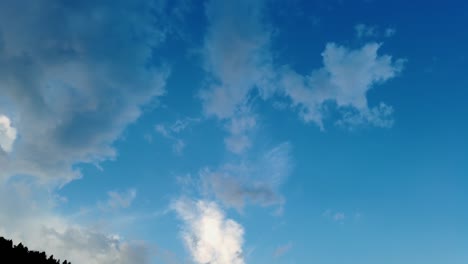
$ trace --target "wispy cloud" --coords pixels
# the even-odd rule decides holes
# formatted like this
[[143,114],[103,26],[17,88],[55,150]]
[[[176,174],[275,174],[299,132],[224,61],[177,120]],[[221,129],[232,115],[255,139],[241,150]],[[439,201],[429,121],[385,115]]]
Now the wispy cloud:
[[208,88],[202,91],[201,96],[206,114],[215,116],[221,119],[233,117],[236,113],[237,109],[245,105],[250,91],[258,84],[261,88],[269,70],[266,63],[270,60],[265,52],[269,43],[269,32],[261,21],[263,14],[263,1],[249,1],[245,0],[230,2],[215,0],[209,2],[206,8],[206,12],[209,24],[204,46],[205,68],[213,77],[213,81]]
[[245,151],[251,147],[252,143],[250,137],[250,135],[257,125],[257,121],[254,115],[250,113],[246,114],[239,114],[235,117],[228,121],[225,127],[228,132],[229,132],[229,136],[225,138],[225,144],[228,150],[234,153],[241,154]]
[[[255,118],[250,109],[249,102],[252,98],[251,93],[252,89],[258,89],[263,97],[272,92],[268,90],[273,87],[270,83],[273,76],[270,64],[271,60],[268,47],[269,43],[270,32],[261,21],[263,14],[263,1],[251,1],[245,0],[230,2],[215,0],[207,3],[206,12],[209,24],[208,32],[205,38],[203,50],[205,70],[209,73],[208,84],[200,93],[203,104],[204,113],[208,116],[212,116],[227,122],[226,129],[229,134],[225,141],[227,148],[234,153],[241,154],[251,146],[250,135],[256,124]],[[232,127],[240,122],[246,124],[241,131]]]
[[342,223],[344,223],[345,219],[347,218],[347,216],[344,212],[338,211],[332,211],[334,210],[327,209],[322,215],[322,216],[335,222]]
[[101,204],[101,208],[106,209],[110,209],[114,210],[119,209],[124,209],[130,207],[137,195],[137,190],[132,188],[122,192],[114,191],[110,191],[106,194],[108,194],[108,200],[103,204]]
[[184,223],[181,233],[185,244],[189,250],[195,263],[203,264],[207,263],[218,264],[245,264],[242,251],[244,231],[243,227],[236,222],[227,218],[221,209],[216,203],[202,200],[196,201],[185,199],[179,199],[173,203],[173,208]]
[[256,160],[247,161],[239,164],[226,164],[217,170],[205,169],[200,172],[201,179],[204,190],[209,193],[213,193],[215,197],[223,202],[226,206],[233,207],[241,212],[246,203],[254,204],[266,207],[275,205],[279,206],[278,212],[281,212],[285,199],[280,193],[280,188],[290,174],[293,166],[290,151],[291,147],[289,143],[283,143],[267,151]]
[[356,222],[361,221],[363,217],[362,213],[358,211],[350,212],[343,212],[345,211],[327,209],[322,213],[322,217],[331,221],[338,223],[343,224],[347,221],[351,221]]
[[159,124],[155,125],[155,129],[157,133],[158,133],[164,137],[173,141],[173,145],[172,146],[173,152],[180,155],[183,151],[185,147],[185,142],[177,135],[179,134],[194,124],[202,121],[198,118],[191,118],[187,117],[187,118],[177,120],[172,124],[168,125],[164,124]]
[[376,26],[372,26],[363,24],[357,24],[355,27],[356,34],[358,38],[369,37],[375,37],[378,35],[378,31]]

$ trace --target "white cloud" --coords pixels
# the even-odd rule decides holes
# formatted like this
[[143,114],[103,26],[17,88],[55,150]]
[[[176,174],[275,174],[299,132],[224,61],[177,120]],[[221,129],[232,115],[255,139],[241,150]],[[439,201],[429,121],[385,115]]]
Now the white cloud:
[[[353,50],[329,42],[322,54],[324,66],[307,76],[300,75],[288,68],[283,68],[281,84],[285,94],[292,100],[292,105],[298,109],[301,117],[306,122],[314,122],[322,128],[325,117],[325,103],[332,102],[344,113],[344,119],[337,122],[357,125],[363,123],[367,123],[377,126],[389,126],[393,122],[389,119],[392,111],[391,107],[381,104],[376,108],[369,109],[366,93],[376,85],[384,82],[396,76],[403,68],[404,60],[400,59],[394,60],[390,55],[378,55],[379,43],[369,43],[359,49]],[[355,111],[357,115],[353,117],[347,110]]]
[[0,114],[0,150],[2,150],[6,152],[11,152],[13,148],[13,144],[15,141],[17,136],[17,132],[15,128],[13,127],[12,127],[10,119],[6,116]]
[[0,3],[0,111],[12,119],[21,139],[15,142],[15,155],[10,157],[0,153],[0,179],[19,174],[38,176],[43,180],[65,182],[80,176],[79,171],[72,169],[73,165],[83,162],[97,163],[116,157],[116,150],[111,146],[126,126],[136,120],[141,115],[141,107],[163,93],[168,70],[164,67],[148,66],[148,60],[165,35],[164,21],[158,20],[158,9],[147,1],[117,1],[109,2],[82,1],[78,4],[65,1],[54,2],[42,1],[32,4],[27,1],[5,0]]
[[58,198],[51,195],[49,191],[43,186],[39,186],[27,181],[14,181],[0,186],[0,235],[12,239],[17,243],[21,242],[33,250],[45,251],[62,260],[66,259],[74,263],[105,264],[114,263],[118,264],[149,263],[149,253],[147,247],[144,243],[136,241],[127,241],[112,233],[106,233],[105,229],[83,226],[56,212],[55,209],[60,202]]
[[223,202],[226,206],[233,207],[240,211],[242,210],[246,203],[257,204],[255,205],[266,206],[278,205],[280,211],[285,201],[284,197],[280,194],[279,189],[291,172],[292,168],[292,162],[290,156],[290,145],[287,143],[283,143],[266,152],[258,159],[240,163],[241,164],[227,164],[216,170],[205,169],[200,172],[200,177],[205,192],[212,193],[215,197]]
[[245,264],[242,252],[243,239],[244,231],[243,227],[236,222],[227,218],[216,203],[202,200],[195,201],[184,199],[179,199],[173,204],[173,208],[184,223],[182,231],[182,237],[192,256],[195,263],[204,264],[208,263],[213,264]]

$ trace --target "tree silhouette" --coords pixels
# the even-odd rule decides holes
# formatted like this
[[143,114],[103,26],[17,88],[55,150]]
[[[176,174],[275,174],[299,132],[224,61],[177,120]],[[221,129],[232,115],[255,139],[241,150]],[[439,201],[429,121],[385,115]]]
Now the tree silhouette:
[[[15,246],[12,241],[13,240],[8,240],[0,236],[0,263],[5,264],[15,264],[19,263],[32,264],[60,264],[60,260],[54,259],[53,255],[50,255],[48,259],[45,252],[31,251],[21,243]],[[65,260],[61,264],[72,264],[66,260]]]

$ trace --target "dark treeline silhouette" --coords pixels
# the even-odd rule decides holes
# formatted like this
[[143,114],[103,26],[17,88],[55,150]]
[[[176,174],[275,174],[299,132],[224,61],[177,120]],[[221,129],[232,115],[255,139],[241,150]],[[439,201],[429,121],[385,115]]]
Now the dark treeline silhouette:
[[[55,260],[52,254],[48,259],[45,252],[34,251],[28,250],[28,248],[24,246],[20,242],[17,246],[13,244],[12,240],[8,240],[0,236],[0,263],[5,264],[15,264],[19,263],[23,264],[60,264],[60,260]],[[72,263],[65,260],[61,264],[70,264]]]

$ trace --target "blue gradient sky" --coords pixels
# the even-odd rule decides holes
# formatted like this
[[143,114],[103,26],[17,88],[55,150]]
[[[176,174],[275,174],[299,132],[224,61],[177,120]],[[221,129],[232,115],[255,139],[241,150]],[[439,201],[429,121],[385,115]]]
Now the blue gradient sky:
[[23,1],[2,1],[0,11],[0,234],[75,263],[199,263],[225,264],[262,263],[372,264],[464,264],[468,262],[468,104],[467,4],[462,1],[435,2],[369,1],[221,1],[83,1],[79,3],[52,0],[34,4]]

